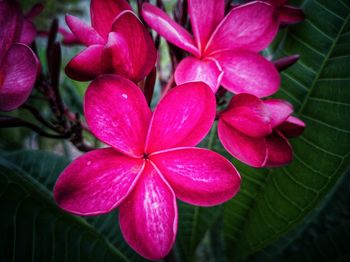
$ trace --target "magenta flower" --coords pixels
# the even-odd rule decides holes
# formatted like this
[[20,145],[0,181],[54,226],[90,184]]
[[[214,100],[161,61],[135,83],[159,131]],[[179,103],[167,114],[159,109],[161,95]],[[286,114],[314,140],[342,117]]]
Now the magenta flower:
[[220,85],[234,93],[250,93],[260,97],[271,95],[279,89],[280,77],[274,65],[257,53],[269,45],[276,34],[278,29],[278,20],[271,5],[258,1],[235,7],[224,18],[224,0],[188,0],[188,7],[194,39],[186,30],[169,18],[167,14],[156,7],[146,3],[143,6],[142,13],[145,20],[151,27],[170,42],[193,55],[182,60],[176,69],[175,80],[177,84],[193,81],[202,81],[208,84],[215,93]]
[[36,56],[30,48],[20,41],[31,40],[23,35],[31,35],[26,33],[22,29],[24,25],[23,22],[23,16],[20,8],[15,1],[0,1],[0,76],[0,111],[10,111],[15,109],[22,105],[28,98],[31,92],[39,71],[40,69],[40,65]]
[[287,138],[297,136],[303,132],[305,125],[302,121],[295,117],[291,116],[293,109],[292,105],[283,100],[275,99],[268,99],[263,101],[253,95],[247,94],[240,94],[233,97],[228,107],[220,116],[218,126],[218,133],[220,141],[227,151],[236,158],[245,163],[254,167],[274,167],[287,164],[292,160],[293,156],[292,148],[287,139]]
[[91,27],[74,16],[66,15],[66,21],[69,27],[78,40],[87,47],[70,61],[66,68],[66,74],[73,79],[83,81],[91,80],[102,74],[108,73],[121,75],[135,82],[142,80],[153,69],[156,59],[156,51],[151,37],[141,22],[131,10],[131,8],[125,0],[91,0]]
[[125,78],[113,75],[99,77],[91,83],[86,92],[84,109],[87,122],[92,132],[101,140],[112,147],[98,149],[81,156],[70,164],[59,177],[54,189],[54,197],[61,208],[78,215],[94,215],[108,213],[119,205],[120,211],[120,224],[123,235],[128,244],[140,254],[149,259],[160,259],[168,253],[174,243],[177,230],[177,208],[175,196],[181,200],[191,204],[206,206],[216,205],[225,202],[236,194],[240,186],[240,176],[232,164],[222,156],[209,150],[193,147],[203,139],[210,129],[215,117],[215,98],[209,87],[202,83],[189,83],[172,89],[164,99],[162,99],[152,114],[140,89],[133,83]]
[[288,0],[262,0],[274,6],[279,18],[280,24],[285,25],[298,23],[304,20],[305,17],[303,12],[302,9],[298,8],[288,5]]
[[24,44],[31,45],[33,42],[36,36],[37,32],[36,28],[33,22],[33,19],[41,13],[44,7],[42,4],[35,4],[31,9],[24,17],[23,22],[21,33],[20,37],[19,42]]

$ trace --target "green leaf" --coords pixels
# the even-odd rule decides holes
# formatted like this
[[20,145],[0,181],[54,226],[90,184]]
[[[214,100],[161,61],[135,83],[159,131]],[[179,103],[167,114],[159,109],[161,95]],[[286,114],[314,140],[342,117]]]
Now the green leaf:
[[219,206],[211,207],[200,207],[191,205],[178,201],[178,210],[179,216],[178,223],[178,232],[175,249],[176,253],[177,260],[182,261],[193,261],[197,247],[201,242],[209,229],[217,219],[221,212],[221,208]]
[[0,203],[1,207],[0,226],[0,260],[3,261],[115,261],[129,261],[124,255],[82,219],[67,214],[59,209],[53,201],[50,192],[22,170],[2,158],[0,160]]
[[224,219],[227,248],[230,257],[243,258],[258,251],[272,243],[300,224],[310,211],[317,207],[327,194],[347,170],[350,163],[349,153],[350,149],[350,72],[349,68],[350,60],[350,5],[348,1],[304,0],[302,6],[306,15],[306,20],[302,23],[288,28],[277,50],[275,58],[298,53],[301,57],[300,61],[282,74],[282,87],[277,96],[288,100],[294,104],[297,116],[306,122],[307,128],[302,136],[291,141],[294,149],[294,162],[286,167],[268,170],[264,169],[256,170],[237,163],[243,178],[242,188],[238,196],[228,203],[225,209]]

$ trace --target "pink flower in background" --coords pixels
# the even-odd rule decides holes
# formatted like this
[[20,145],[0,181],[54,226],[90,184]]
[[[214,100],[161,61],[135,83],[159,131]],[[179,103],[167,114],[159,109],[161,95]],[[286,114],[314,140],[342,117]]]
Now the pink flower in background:
[[61,208],[78,215],[94,215],[107,213],[119,206],[120,225],[123,236],[130,246],[147,259],[161,259],[169,252],[175,240],[177,229],[177,208],[175,196],[185,202],[196,205],[205,206],[217,205],[230,199],[238,192],[240,185],[240,176],[232,164],[222,156],[210,150],[195,147],[205,136],[211,128],[216,114],[215,97],[209,87],[202,83],[189,83],[174,88],[160,102],[152,114],[140,89],[133,83],[125,78],[113,75],[105,75],[94,80],[88,88],[85,96],[84,109],[87,122],[92,132],[101,140],[112,147],[92,151],[73,161],[61,174],[54,188],[54,197]]
[[268,96],[276,92],[280,83],[280,77],[274,65],[258,53],[268,46],[278,31],[278,20],[272,5],[258,1],[235,7],[224,17],[224,0],[188,0],[188,11],[194,36],[173,21],[168,15],[158,8],[147,3],[143,5],[142,13],[145,20],[153,29],[170,42],[193,55],[182,60],[176,69],[175,80],[177,84],[193,81],[202,81],[208,84],[215,93],[220,85],[234,93],[250,93],[260,97]]
[[268,99],[263,101],[253,95],[247,94],[240,94],[233,97],[228,107],[220,116],[218,126],[218,133],[220,141],[227,151],[236,158],[245,163],[254,167],[273,167],[287,164],[293,159],[293,152],[287,138],[297,136],[303,132],[305,125],[302,121],[295,117],[291,116],[293,109],[292,105],[283,100],[275,99]]
[[10,111],[15,109],[22,105],[28,98],[31,92],[39,71],[40,69],[40,65],[37,57],[33,52],[25,43],[29,44],[33,41],[34,37],[32,29],[28,29],[27,23],[22,14],[21,9],[15,1],[0,1],[0,79],[0,111]]
[[94,80],[98,75],[108,73],[121,75],[135,82],[142,80],[145,76],[149,74],[154,67],[156,60],[156,51],[151,37],[141,22],[131,10],[131,8],[125,0],[92,0],[90,9],[91,13],[91,27],[74,16],[66,15],[66,21],[69,27],[78,40],[87,47],[70,61],[66,68],[66,74],[73,79],[83,81]]
[[298,8],[288,5],[288,0],[262,0],[274,6],[279,18],[280,24],[285,25],[298,23],[304,20],[305,17],[303,12],[302,9]]
[[19,40],[20,43],[25,43],[23,44],[31,45],[33,42],[37,34],[37,31],[35,26],[33,22],[33,19],[40,14],[43,10],[44,6],[41,4],[35,4],[31,9],[24,17],[23,22],[20,39]]

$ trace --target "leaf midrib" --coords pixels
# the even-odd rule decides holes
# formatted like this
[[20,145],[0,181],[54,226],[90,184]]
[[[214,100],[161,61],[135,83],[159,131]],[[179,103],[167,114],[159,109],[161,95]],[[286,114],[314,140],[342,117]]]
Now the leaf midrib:
[[347,17],[344,20],[342,25],[335,38],[335,39],[332,44],[320,67],[303,101],[298,111],[297,115],[301,115],[305,107],[314,88],[320,77],[322,72],[332,53],[338,41],[340,36],[341,36],[344,29],[346,25],[349,21],[350,17],[350,12]]

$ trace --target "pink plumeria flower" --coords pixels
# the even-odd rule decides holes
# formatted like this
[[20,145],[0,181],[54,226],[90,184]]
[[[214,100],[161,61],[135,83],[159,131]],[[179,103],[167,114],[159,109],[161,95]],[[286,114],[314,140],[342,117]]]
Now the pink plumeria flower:
[[66,15],[66,21],[68,26],[79,41],[87,47],[70,61],[66,68],[66,74],[73,79],[81,81],[87,81],[92,80],[101,74],[117,74],[125,77],[135,82],[142,80],[145,76],[149,74],[154,67],[157,55],[156,50],[151,37],[141,22],[131,10],[130,5],[124,0],[91,0],[91,4],[90,8],[91,14],[91,27],[74,16]]
[[221,85],[233,93],[250,93],[260,97],[271,95],[277,91],[280,83],[280,77],[274,65],[257,53],[267,47],[278,31],[278,20],[271,5],[260,1],[254,2],[239,6],[233,9],[224,17],[224,11],[225,5],[224,0],[188,0],[188,9],[194,38],[183,28],[172,20],[168,15],[158,8],[147,3],[143,5],[142,13],[145,20],[153,29],[170,42],[193,55],[182,60],[176,69],[175,80],[177,84],[193,81],[202,81],[209,85],[215,93]]
[[303,9],[298,8],[288,5],[288,0],[262,0],[274,6],[279,18],[280,24],[285,25],[293,24],[301,22],[304,20],[305,16],[302,10]]
[[305,125],[302,121],[295,117],[291,116],[293,109],[292,105],[283,100],[275,99],[268,99],[264,101],[253,95],[247,94],[240,94],[233,97],[228,107],[220,116],[218,126],[218,133],[220,141],[227,151],[236,158],[249,165],[255,167],[275,167],[285,165],[292,161],[293,155],[292,149],[287,138],[298,136],[303,132]]
[[23,29],[23,22],[24,18],[20,6],[14,1],[0,1],[0,85],[0,111],[10,111],[16,109],[24,103],[28,99],[40,69],[40,64],[37,57],[29,47],[20,41],[24,40],[30,40],[29,38],[23,37],[24,33]]
[[35,4],[31,9],[24,17],[21,33],[21,35],[19,41],[21,43],[28,44],[26,45],[31,45],[33,42],[37,34],[37,31],[35,26],[33,22],[33,19],[40,14],[43,10],[44,6],[41,4]]
[[189,83],[174,88],[160,102],[152,113],[141,90],[133,83],[125,78],[114,75],[106,75],[98,78],[91,83],[85,95],[84,110],[88,125],[97,138],[111,146],[110,148],[98,149],[81,156],[70,164],[59,177],[54,189],[54,197],[61,208],[78,215],[95,215],[107,213],[119,206],[119,217],[122,234],[129,245],[138,253],[148,259],[161,259],[169,252],[174,243],[177,230],[177,208],[175,196],[185,202],[196,205],[205,206],[218,205],[230,199],[238,192],[240,185],[240,176],[232,164],[222,156],[210,150],[193,147],[205,137],[212,125],[215,117],[215,98],[209,87],[202,83]]

